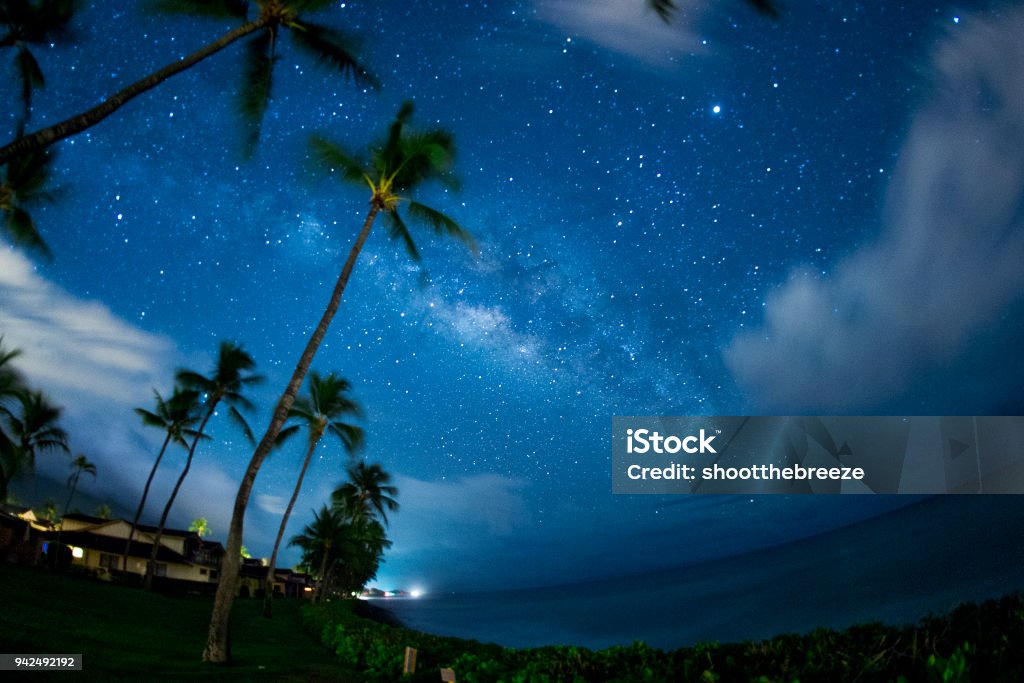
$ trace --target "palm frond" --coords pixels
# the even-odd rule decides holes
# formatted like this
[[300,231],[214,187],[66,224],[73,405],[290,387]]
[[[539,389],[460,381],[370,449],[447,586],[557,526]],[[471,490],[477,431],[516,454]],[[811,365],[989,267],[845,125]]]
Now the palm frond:
[[353,453],[361,448],[365,439],[365,433],[363,429],[359,427],[340,422],[333,422],[329,424],[327,429],[341,440],[347,451]]
[[3,184],[15,195],[19,204],[30,204],[44,193],[44,187],[50,182],[52,166],[55,160],[56,153],[49,150],[37,151],[27,153],[9,161],[6,166],[6,173]]
[[345,77],[352,78],[356,84],[376,90],[380,88],[380,82],[359,60],[356,55],[355,41],[350,37],[335,29],[304,21],[294,21],[290,26],[290,34],[297,49],[323,64],[342,73]]
[[19,125],[22,129],[18,132],[23,132],[24,128],[30,117],[34,89],[45,87],[45,78],[33,54],[22,45],[18,47],[15,59],[15,65],[21,86],[22,116]]
[[4,230],[15,244],[36,252],[48,259],[52,259],[52,253],[40,235],[33,219],[29,213],[20,207],[14,207],[4,212]]
[[209,393],[212,388],[213,382],[201,374],[190,370],[181,369],[176,372],[175,378],[176,382],[187,388],[197,390],[202,393]]
[[182,14],[201,17],[214,18],[239,18],[244,19],[248,16],[249,3],[244,0],[157,0],[149,4],[152,10],[163,14]]
[[453,219],[439,211],[416,201],[408,201],[408,211],[411,217],[431,227],[436,234],[449,236],[457,239],[470,248],[476,256],[479,252],[478,246],[473,236]]
[[228,410],[229,417],[242,431],[247,440],[250,444],[255,445],[255,439],[251,429],[244,417],[234,406],[230,406]]
[[408,228],[398,212],[396,211],[388,211],[385,215],[385,231],[389,238],[401,240],[404,243],[407,253],[412,260],[417,262],[421,260],[421,256]]
[[242,85],[239,96],[239,107],[246,130],[244,145],[244,152],[247,158],[252,156],[259,141],[263,120],[271,98],[273,68],[276,57],[274,52],[275,34],[273,28],[268,28],[247,42]]
[[280,448],[292,438],[300,429],[300,425],[292,425],[281,430],[274,442],[274,448],[276,449]]
[[320,136],[313,136],[310,141],[310,145],[317,160],[323,165],[328,167],[331,172],[340,171],[342,178],[349,181],[363,183],[367,176],[364,166],[359,160],[337,145]]

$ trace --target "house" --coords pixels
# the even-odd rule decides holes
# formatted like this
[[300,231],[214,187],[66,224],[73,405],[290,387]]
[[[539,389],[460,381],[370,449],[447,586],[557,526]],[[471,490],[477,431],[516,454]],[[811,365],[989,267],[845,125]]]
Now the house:
[[37,517],[31,509],[14,505],[2,504],[0,508],[0,560],[29,565],[37,564],[41,558],[45,533],[52,528],[52,524],[47,520]]
[[[73,566],[81,567],[103,578],[111,578],[111,570],[123,570],[142,577],[152,553],[157,527],[138,524],[129,548],[127,566],[122,568],[122,558],[131,528],[130,522],[119,519],[109,520],[76,513],[65,515],[59,540],[71,548]],[[225,551],[220,543],[203,540],[197,532],[173,529],[163,529],[156,557],[155,576],[171,582],[185,582],[180,588],[195,588],[202,584],[216,584],[219,576],[220,561]],[[55,542],[58,534],[52,531],[48,537]]]
[[[275,567],[273,589],[275,596],[290,598],[312,598],[314,589],[313,582],[311,575],[294,571],[290,569]],[[238,592],[239,597],[262,597],[264,593],[264,586],[268,564],[267,560],[252,558],[245,558],[240,568],[240,576]]]

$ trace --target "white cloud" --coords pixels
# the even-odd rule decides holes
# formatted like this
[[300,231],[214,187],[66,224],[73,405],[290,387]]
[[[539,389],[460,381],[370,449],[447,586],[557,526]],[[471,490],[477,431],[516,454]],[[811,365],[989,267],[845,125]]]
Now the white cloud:
[[927,369],[943,366],[965,350],[974,336],[998,324],[1005,311],[1021,300],[1024,289],[1024,48],[1024,10],[1004,15],[998,24],[977,18],[962,23],[973,27],[943,42],[934,59],[937,88],[930,101],[915,116],[890,188],[883,235],[839,264],[829,279],[794,270],[787,283],[767,297],[763,329],[739,334],[723,352],[728,368],[763,408],[780,409],[850,410],[868,407],[902,390]]
[[670,24],[664,23],[640,0],[537,0],[536,7],[540,18],[572,35],[652,64],[665,64],[676,55],[702,52],[704,48],[696,29],[696,22],[704,14],[706,3],[695,0],[682,0]]
[[108,307],[100,302],[78,298],[37,274],[28,260],[18,252],[2,249],[0,257],[0,332],[4,335],[5,345],[23,350],[16,365],[31,381],[56,394],[84,395],[95,399],[124,405],[137,403],[149,397],[152,387],[169,383],[176,352],[172,340],[140,329],[115,316]]
[[530,523],[531,516],[522,494],[526,481],[493,474],[479,474],[443,481],[426,481],[402,475],[395,476],[395,485],[399,488],[400,511],[392,516],[391,535],[395,545],[388,554],[398,556],[430,549],[448,548],[453,551],[490,544],[495,538],[507,536]]
[[283,515],[286,509],[287,499],[283,496],[279,496],[267,494],[257,494],[255,502],[259,509],[269,514],[276,515]]

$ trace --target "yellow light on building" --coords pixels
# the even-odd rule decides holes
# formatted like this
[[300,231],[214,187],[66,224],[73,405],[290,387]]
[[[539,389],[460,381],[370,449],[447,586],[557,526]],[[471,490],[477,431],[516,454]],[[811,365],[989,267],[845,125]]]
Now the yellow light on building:
[[84,550],[79,547],[71,547],[72,554],[73,558],[78,559],[82,559],[84,556]]

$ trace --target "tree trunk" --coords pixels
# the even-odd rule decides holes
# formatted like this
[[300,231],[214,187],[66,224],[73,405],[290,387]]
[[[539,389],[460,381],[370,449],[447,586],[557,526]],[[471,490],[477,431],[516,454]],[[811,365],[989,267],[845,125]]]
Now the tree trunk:
[[147,480],[128,535],[123,554],[122,568],[126,573],[128,570],[128,561],[130,550],[130,545],[134,535],[136,527],[143,511],[146,500],[157,469],[173,436],[169,430],[161,449],[158,454]]
[[352,272],[356,260],[369,234],[376,216],[381,207],[374,201],[371,206],[360,232],[337,281],[326,309],[304,350],[289,382],[277,405],[271,421],[253,455],[240,484],[234,505],[220,579],[211,616],[207,644],[202,656],[203,661],[221,663],[229,661],[229,620],[239,578],[240,553],[244,526],[244,517],[256,476],[265,458],[272,449],[280,430],[287,418],[295,398],[326,332],[340,305],[341,298]]
[[189,471],[197,445],[202,437],[207,423],[214,413],[219,397],[210,405],[200,425],[187,457],[186,463],[165,506],[155,535],[153,540],[150,560],[147,566],[144,584],[146,590],[152,590],[153,579],[160,540],[171,509],[182,484]]
[[169,78],[189,68],[245,36],[270,25],[271,19],[261,17],[255,21],[244,24],[204,47],[134,83],[115,93],[98,105],[76,116],[25,136],[20,136],[0,149],[0,165],[26,153],[43,149],[61,140],[79,133],[97,124],[132,99],[150,90]]
[[272,618],[273,584],[277,555],[289,518],[301,489],[302,484],[319,438],[310,443],[303,465],[300,471],[296,485],[283,516],[272,552],[265,581],[265,593],[263,611],[263,617]]
[[[324,549],[324,552],[319,573],[320,577],[320,585],[315,596],[315,602],[319,603],[323,601],[327,591],[328,581],[328,569],[331,552],[331,547],[329,542]],[[330,566],[333,568],[333,562]]]
[[63,527],[63,517],[66,517],[69,507],[77,486],[81,472],[81,468],[75,473],[68,499],[66,502],[60,528],[58,531],[56,542],[59,548],[61,542]]

